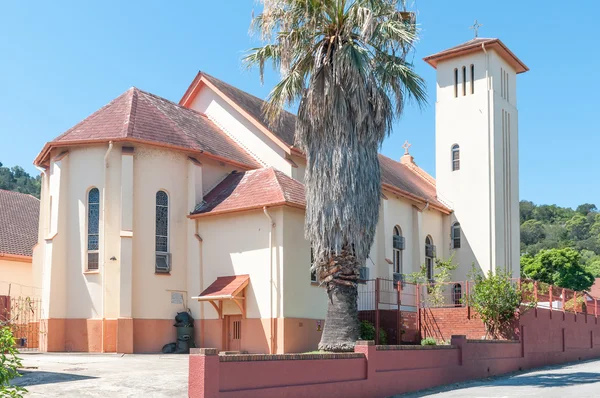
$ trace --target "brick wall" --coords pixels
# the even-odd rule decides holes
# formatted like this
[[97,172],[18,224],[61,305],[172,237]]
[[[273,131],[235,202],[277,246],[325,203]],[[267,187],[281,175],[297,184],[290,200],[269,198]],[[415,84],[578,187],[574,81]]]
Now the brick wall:
[[481,339],[485,337],[486,331],[484,324],[480,319],[475,317],[471,310],[467,307],[457,307],[453,308],[425,308],[421,309],[421,332],[423,338],[428,337],[434,338],[438,341],[448,341],[452,335],[465,335],[469,339]]

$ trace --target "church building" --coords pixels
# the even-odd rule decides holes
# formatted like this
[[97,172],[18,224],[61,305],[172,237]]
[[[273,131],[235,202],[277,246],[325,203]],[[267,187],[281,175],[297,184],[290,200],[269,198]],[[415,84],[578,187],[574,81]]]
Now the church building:
[[[279,125],[271,127],[262,115],[263,100],[200,71],[177,104],[133,87],[43,147],[34,164],[43,169],[39,230],[41,236],[33,254],[34,283],[42,287],[42,314],[46,332],[41,337],[42,350],[137,353],[158,352],[164,344],[175,341],[174,315],[188,309],[195,320],[195,341],[198,346],[258,353],[285,353],[313,351],[319,340],[327,308],[326,295],[311,271],[311,244],[304,239],[304,154],[294,146],[295,115],[285,112]],[[500,40],[477,38],[424,59],[437,70],[436,132],[436,180],[417,165],[405,145],[405,154],[397,160],[380,155],[382,186],[380,219],[370,256],[360,274],[366,279],[383,278],[399,280],[426,264],[430,278],[434,280],[433,259],[453,257],[459,265],[452,280],[465,280],[473,263],[485,272],[501,266],[519,275],[518,134],[516,99],[516,75],[529,70]]]

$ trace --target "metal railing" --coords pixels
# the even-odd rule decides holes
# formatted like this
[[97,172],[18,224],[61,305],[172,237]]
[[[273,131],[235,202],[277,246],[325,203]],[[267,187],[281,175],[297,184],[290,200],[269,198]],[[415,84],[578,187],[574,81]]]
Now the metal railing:
[[40,333],[43,328],[41,321],[41,299],[33,297],[20,297],[0,296],[0,326],[7,326],[11,328],[16,342],[16,348],[20,351],[33,351],[39,349],[39,343]]
[[[365,320],[371,322],[376,330],[382,329],[386,332],[388,344],[400,344],[405,341],[402,335],[407,331],[403,323],[409,315],[416,320],[415,328],[417,335],[421,333],[422,309],[468,307],[468,297],[475,289],[475,281],[434,282],[419,284],[382,278],[361,281],[358,287],[358,303],[359,317],[361,321]],[[541,282],[525,279],[511,279],[512,283],[520,288],[522,292],[522,301],[524,305],[529,305],[533,308],[548,309],[565,313],[584,314],[598,316],[600,311],[598,299],[586,293],[558,287]],[[380,336],[376,333],[376,344],[380,344],[379,340]]]

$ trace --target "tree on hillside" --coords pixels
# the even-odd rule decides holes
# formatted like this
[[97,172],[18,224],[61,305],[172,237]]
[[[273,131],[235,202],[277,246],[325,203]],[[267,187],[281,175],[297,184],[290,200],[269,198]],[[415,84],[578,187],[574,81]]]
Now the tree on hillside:
[[540,221],[532,220],[528,220],[521,225],[521,241],[526,245],[531,245],[539,242],[546,237],[544,229],[544,225]]
[[29,194],[38,198],[40,197],[41,181],[40,176],[32,177],[20,166],[15,166],[11,168],[4,167],[0,161],[0,189],[9,190]]
[[359,334],[357,299],[357,283],[360,267],[364,265],[373,241],[378,220],[381,188],[378,152],[383,140],[391,131],[393,119],[402,113],[406,99],[413,98],[421,105],[426,99],[423,79],[418,76],[406,58],[417,38],[414,14],[402,11],[404,0],[263,0],[264,10],[253,21],[253,27],[267,45],[251,50],[244,60],[249,65],[258,65],[262,79],[265,62],[270,62],[281,71],[281,78],[270,94],[264,113],[275,124],[282,108],[299,102],[295,136],[296,144],[306,156],[305,190],[307,203],[305,221],[305,237],[311,242],[314,252],[313,268],[317,273],[329,296],[327,315],[319,349],[330,351],[352,351]]
[[521,257],[521,270],[522,276],[557,286],[578,291],[588,290],[594,282],[594,277],[591,272],[585,269],[582,263],[580,253],[572,248],[567,248],[563,249],[558,249],[542,250],[534,257],[528,255]]
[[580,205],[576,208],[576,212],[586,216],[590,213],[593,213],[598,211],[598,210],[595,204],[586,203],[581,205]]

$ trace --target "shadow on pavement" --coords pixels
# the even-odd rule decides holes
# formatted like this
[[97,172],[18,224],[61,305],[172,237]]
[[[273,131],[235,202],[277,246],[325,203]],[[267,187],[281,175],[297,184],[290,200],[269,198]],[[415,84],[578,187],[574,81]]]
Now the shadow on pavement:
[[512,377],[503,380],[499,380],[492,386],[532,386],[545,388],[546,387],[560,387],[595,383],[600,382],[600,373],[584,372],[576,372],[563,374],[557,373],[541,373],[530,375],[524,375]]
[[68,373],[64,373],[41,371],[34,371],[20,370],[22,377],[13,380],[12,384],[24,387],[38,385],[50,384],[92,379],[98,378],[97,377]]

